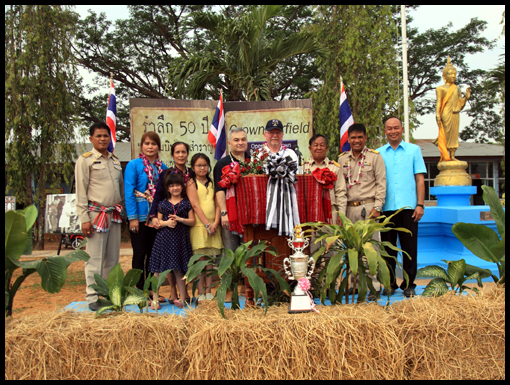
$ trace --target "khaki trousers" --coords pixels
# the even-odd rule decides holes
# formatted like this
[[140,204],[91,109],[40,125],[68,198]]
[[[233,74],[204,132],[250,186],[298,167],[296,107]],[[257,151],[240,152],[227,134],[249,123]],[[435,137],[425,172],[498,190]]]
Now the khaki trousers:
[[[111,212],[108,216],[109,231],[105,233],[94,232],[92,236],[87,240],[86,251],[89,254],[90,258],[85,264],[86,293],[85,297],[88,303],[92,303],[98,300],[97,293],[88,286],[95,283],[94,274],[98,274],[106,280],[113,267],[119,263],[121,232],[121,224],[117,223],[111,222]],[[94,212],[89,212],[92,223],[100,213]]]
[[[366,215],[364,219],[361,215],[363,209],[363,205],[359,206],[347,206],[346,211],[346,216],[354,223],[360,220],[364,220],[368,218],[374,206],[374,202],[365,204]],[[372,283],[376,291],[381,291],[381,285],[375,276],[371,276],[369,272],[368,267],[365,271],[367,272],[368,276],[372,279]],[[375,232],[372,238],[375,240],[380,241],[380,232]],[[351,274],[351,283],[350,288],[354,282],[354,276],[355,275]],[[363,261],[368,265],[365,257],[363,257]]]

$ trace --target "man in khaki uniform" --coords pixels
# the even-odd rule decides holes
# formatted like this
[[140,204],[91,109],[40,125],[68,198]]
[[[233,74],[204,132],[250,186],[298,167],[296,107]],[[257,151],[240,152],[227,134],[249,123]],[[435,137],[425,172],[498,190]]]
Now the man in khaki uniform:
[[[342,167],[342,171],[345,179],[347,190],[347,205],[346,216],[354,223],[360,220],[379,217],[385,200],[386,190],[386,174],[384,162],[382,156],[375,150],[369,149],[365,146],[367,138],[365,125],[360,124],[353,124],[348,130],[348,141],[352,149],[340,154],[338,162]],[[372,279],[374,288],[379,291],[381,286],[373,276]],[[380,233],[374,234],[374,239],[380,240]]]
[[303,170],[304,174],[311,174],[315,169],[327,167],[329,170],[337,176],[337,181],[335,183],[334,188],[330,190],[330,194],[332,207],[332,221],[334,224],[338,224],[340,220],[337,212],[339,211],[345,214],[347,201],[345,180],[342,171],[340,164],[334,161],[331,161],[326,155],[328,148],[326,138],[320,134],[316,134],[309,141],[311,156],[308,161],[304,163]]
[[86,249],[91,258],[85,263],[86,297],[90,310],[98,310],[101,306],[97,300],[97,293],[87,286],[95,283],[94,274],[100,274],[105,280],[111,270],[119,261],[121,230],[120,215],[123,214],[124,196],[122,169],[118,158],[107,150],[110,142],[110,131],[106,123],[94,123],[90,129],[90,140],[93,144],[93,149],[79,157],[75,166],[75,177],[78,214],[81,222],[82,231],[85,237],[89,238]]

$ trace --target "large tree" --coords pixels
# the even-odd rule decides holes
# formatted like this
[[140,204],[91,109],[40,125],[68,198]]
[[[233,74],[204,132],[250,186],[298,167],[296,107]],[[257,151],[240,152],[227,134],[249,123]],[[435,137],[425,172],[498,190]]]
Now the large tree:
[[383,117],[395,114],[399,102],[398,71],[395,61],[396,51],[393,35],[395,28],[391,6],[365,5],[324,5],[317,8],[315,14],[315,24],[312,28],[316,31],[318,38],[325,46],[327,58],[317,60],[322,73],[321,80],[322,84],[320,89],[312,95],[314,114],[314,131],[329,137],[330,155],[334,160],[339,154],[339,117],[340,77],[342,75],[354,121],[365,124],[369,139],[369,146],[376,148],[380,143],[383,130]]
[[65,6],[33,5],[12,5],[5,11],[5,114],[6,170],[6,189],[15,195],[19,203],[27,205],[34,203],[39,206],[37,241],[36,247],[41,249],[44,245],[44,211],[46,197],[45,190],[46,185],[52,187],[59,186],[63,175],[68,185],[73,169],[73,157],[76,153],[74,129],[76,125],[77,100],[78,88],[76,83],[77,75],[74,57],[71,52],[71,44],[78,15],[72,12]]

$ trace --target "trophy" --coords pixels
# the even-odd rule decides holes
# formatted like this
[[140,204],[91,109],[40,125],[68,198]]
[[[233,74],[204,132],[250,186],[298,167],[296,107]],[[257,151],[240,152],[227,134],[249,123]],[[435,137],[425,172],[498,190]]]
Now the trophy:
[[[307,247],[309,243],[308,239],[303,239],[301,226],[298,224],[294,229],[293,238],[288,240],[289,247],[294,251],[294,254],[284,259],[283,264],[285,272],[290,280],[298,280],[303,277],[309,280],[314,270],[315,264],[314,259],[304,254],[302,250]],[[297,284],[291,296],[291,299],[289,307],[289,313],[310,312],[312,309],[309,295],[299,287],[301,286]]]

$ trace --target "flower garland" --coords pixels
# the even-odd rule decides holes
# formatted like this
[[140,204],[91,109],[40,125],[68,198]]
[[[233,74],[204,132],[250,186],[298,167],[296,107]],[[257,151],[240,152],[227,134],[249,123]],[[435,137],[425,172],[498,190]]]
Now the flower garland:
[[368,149],[366,146],[362,151],[360,156],[360,160],[358,161],[359,169],[358,175],[356,180],[352,181],[351,180],[353,166],[350,165],[350,159],[352,155],[352,151],[350,156],[346,159],[345,163],[347,166],[347,172],[346,181],[349,189],[353,186],[360,183],[359,181],[362,175],[362,170],[365,164],[366,152],[367,154]]
[[[157,177],[155,181],[154,175],[153,168],[150,161],[144,153],[140,153],[139,157],[143,160],[144,170],[148,178],[149,183],[148,184],[148,189],[152,198],[154,197],[156,190],[156,185]],[[163,172],[162,166],[162,162],[158,156],[153,163],[156,167],[158,172],[158,177]]]
[[316,305],[310,292],[311,284],[307,277],[303,277],[298,280],[298,284],[299,288],[303,291],[309,296],[310,300],[310,305],[311,309],[320,314],[319,310],[316,309]]

